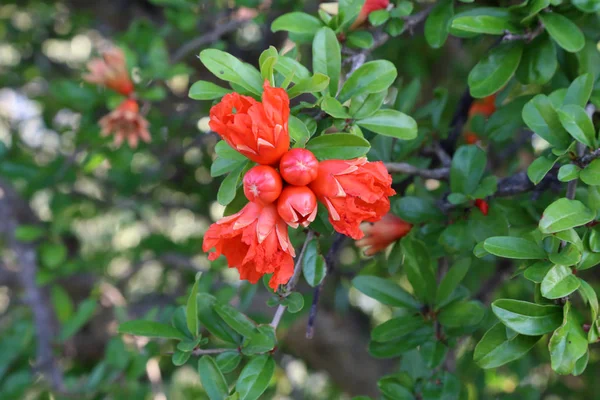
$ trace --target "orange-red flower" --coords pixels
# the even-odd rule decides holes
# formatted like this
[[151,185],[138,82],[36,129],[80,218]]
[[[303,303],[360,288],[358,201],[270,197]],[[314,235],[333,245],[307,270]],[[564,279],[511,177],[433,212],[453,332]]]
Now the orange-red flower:
[[282,181],[278,172],[273,167],[262,165],[251,168],[244,176],[243,181],[243,188],[246,198],[250,201],[265,205],[274,202],[280,196],[282,189]]
[[309,186],[320,201],[324,203],[329,213],[329,219],[336,231],[356,239],[361,239],[364,235],[359,226],[363,221],[372,222],[380,220],[390,209],[389,197],[396,193],[391,187],[392,179],[382,162],[367,162],[366,157],[352,160],[329,160],[319,163],[319,170],[317,178]]
[[389,245],[408,234],[412,228],[411,224],[392,214],[388,213],[380,220],[374,223],[362,223],[361,228],[366,237],[355,242],[358,247],[364,248],[364,254],[370,256],[387,248]]
[[362,25],[367,19],[370,13],[381,9],[385,9],[389,6],[390,2],[389,0],[366,0],[363,6],[360,11],[358,16],[350,28],[351,31]]
[[203,242],[203,250],[208,251],[214,248],[209,254],[209,260],[216,260],[222,253],[226,258],[230,268],[236,268],[240,274],[240,278],[255,284],[265,274],[273,273],[268,285],[275,291],[279,285],[287,283],[293,273],[295,252],[288,235],[286,223],[279,217],[274,203],[264,206],[250,202],[239,213],[226,217],[211,225],[205,234]]
[[486,200],[480,199],[476,199],[474,203],[475,206],[481,211],[484,216],[487,216],[489,211],[489,205]]
[[101,58],[92,59],[87,65],[89,73],[83,76],[83,79],[90,83],[103,85],[128,97],[133,92],[134,86],[129,76],[123,52],[117,48],[112,48],[103,53]]
[[297,228],[299,226],[306,227],[315,219],[317,212],[317,200],[315,195],[307,186],[288,186],[284,188],[278,201],[277,209],[280,216],[287,224],[293,228]]
[[304,186],[316,179],[318,170],[318,161],[312,152],[308,150],[300,148],[295,148],[285,153],[281,159],[279,167],[280,172],[284,180],[291,185]]
[[115,135],[114,142],[119,147],[126,138],[131,148],[137,147],[139,139],[145,142],[150,142],[151,138],[148,129],[149,124],[147,120],[139,114],[139,107],[136,101],[131,99],[126,99],[114,110],[100,120],[101,132],[103,136],[107,136],[112,133]]
[[289,147],[290,142],[288,130],[289,106],[289,98],[285,90],[278,88],[272,88],[266,80],[261,103],[250,97],[241,95],[237,93],[231,93],[224,96],[221,102],[211,108],[210,113],[210,128],[217,133],[232,147],[256,163],[270,165],[277,163]]
[[475,133],[471,132],[468,132],[464,134],[465,142],[468,144],[476,144],[479,140],[479,138]]
[[473,117],[475,115],[480,114],[486,117],[490,116],[495,112],[496,108],[495,103],[496,99],[496,95],[494,94],[479,100],[475,100],[471,106],[469,110],[469,117]]

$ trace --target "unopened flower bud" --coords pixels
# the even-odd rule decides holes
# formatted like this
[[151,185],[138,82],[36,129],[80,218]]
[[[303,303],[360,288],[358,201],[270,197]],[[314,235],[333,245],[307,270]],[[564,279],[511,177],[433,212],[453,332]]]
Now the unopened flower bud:
[[296,228],[300,225],[306,228],[315,219],[317,212],[317,200],[315,195],[307,186],[287,186],[282,192],[279,198],[277,208],[280,217],[291,227]]
[[278,172],[273,168],[269,166],[260,165],[254,167],[247,172],[243,179],[243,187],[246,198],[250,201],[265,205],[274,202],[280,196],[282,189],[282,181]]
[[299,186],[304,186],[316,179],[318,172],[318,161],[312,152],[308,150],[299,148],[295,148],[284,154],[280,162],[280,171],[282,176],[285,181],[292,185]]

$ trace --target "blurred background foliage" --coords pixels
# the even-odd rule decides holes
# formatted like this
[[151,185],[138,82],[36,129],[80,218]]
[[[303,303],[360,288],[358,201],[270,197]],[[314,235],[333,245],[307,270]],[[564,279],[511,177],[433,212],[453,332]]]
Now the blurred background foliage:
[[[274,310],[264,305],[269,296],[263,285],[252,286],[238,280],[237,271],[227,269],[223,258],[210,264],[201,249],[202,234],[224,211],[215,198],[221,180],[209,175],[218,136],[208,131],[209,102],[192,101],[187,95],[190,84],[199,79],[215,80],[196,58],[200,50],[210,45],[257,66],[259,53],[270,46],[291,46],[284,32],[271,33],[270,22],[283,13],[298,10],[316,14],[319,4],[315,1],[277,0],[262,2],[251,0],[211,1],[185,0],[26,1],[3,0],[0,5],[0,198],[2,232],[27,244],[15,249],[5,237],[0,272],[0,399],[69,398],[67,392],[50,394],[48,384],[36,375],[48,365],[31,368],[36,357],[36,330],[43,326],[54,355],[46,360],[65,374],[63,384],[83,391],[83,398],[139,399],[206,399],[194,361],[176,368],[168,355],[171,344],[116,335],[118,323],[141,317],[169,321],[176,307],[184,303],[197,272],[203,271],[199,287],[223,301],[231,301],[259,322],[269,322]],[[401,361],[374,359],[367,352],[370,328],[390,318],[393,310],[351,288],[350,281],[360,270],[375,276],[395,267],[382,255],[366,258],[347,240],[339,254],[339,267],[326,284],[313,340],[304,338],[308,308],[297,314],[286,314],[279,335],[278,367],[264,398],[347,399],[359,394],[377,396],[379,377],[403,370],[416,379],[429,373],[418,350],[410,350]],[[437,131],[443,138],[466,87],[467,75],[496,39],[484,36],[467,40],[452,36],[440,50],[426,45],[422,24],[374,50],[373,57],[393,61],[399,72],[397,92],[415,92],[413,113],[421,128]],[[526,357],[498,369],[482,370],[471,361],[474,347],[486,329],[480,329],[458,343],[451,365],[472,399],[595,399],[600,392],[598,348],[591,348],[588,368],[581,377],[560,377],[552,372],[543,340]],[[118,95],[82,82],[81,75],[88,60],[112,42],[125,50],[143,110],[151,125],[152,142],[133,150],[126,146],[116,148],[99,134],[98,120],[122,100]],[[487,302],[500,295],[517,299],[532,299],[535,286],[524,279],[509,280],[494,293],[485,284],[498,268],[495,261],[477,259],[463,283],[479,300]],[[490,158],[499,175],[507,176],[531,162],[535,148],[515,141],[509,135],[495,142]],[[496,200],[499,209],[510,211],[512,225],[538,223],[533,217],[553,199],[553,193],[540,193],[540,204],[532,205],[527,197]],[[578,55],[561,53],[560,68],[550,85],[563,88],[580,73]],[[392,156],[387,138],[377,137],[372,144],[375,157],[389,161],[403,158],[420,143],[397,143]],[[599,68],[597,15],[591,14],[581,24],[590,39],[590,68]],[[19,251],[34,251],[38,259],[35,280],[24,278]],[[425,194],[425,182],[417,177],[408,192]],[[53,317],[46,321],[30,309],[48,306]],[[460,247],[464,235],[448,235],[446,245]],[[300,284],[299,289],[310,305],[313,290]],[[310,46],[298,48],[301,60],[310,60]],[[519,1],[487,1],[478,3],[507,6]],[[37,286],[42,297],[31,298],[31,284]],[[490,327],[494,318],[488,310],[484,327]],[[401,272],[396,280],[406,287],[410,286]],[[597,270],[588,281],[597,287]],[[430,190],[431,198],[445,189]]]

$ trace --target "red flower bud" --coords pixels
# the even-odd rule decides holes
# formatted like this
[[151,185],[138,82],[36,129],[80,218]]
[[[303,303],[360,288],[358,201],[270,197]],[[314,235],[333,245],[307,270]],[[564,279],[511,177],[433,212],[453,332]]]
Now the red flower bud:
[[282,181],[278,172],[273,168],[269,166],[260,165],[252,168],[246,173],[243,179],[243,187],[246,198],[250,201],[265,205],[272,203],[279,197],[282,191]]
[[487,216],[488,214],[489,209],[489,205],[485,200],[481,199],[476,199],[475,202],[475,206],[481,211],[484,216]]
[[471,132],[467,132],[465,135],[465,142],[468,144],[476,144],[479,140],[479,138],[475,133]]
[[306,186],[288,186],[282,191],[278,201],[277,209],[280,216],[289,226],[296,228],[300,225],[306,228],[315,219],[317,212],[317,202],[315,194]]
[[300,186],[304,186],[316,179],[318,172],[318,161],[311,151],[299,148],[295,148],[284,154],[280,162],[280,172],[284,180],[291,185]]
[[495,112],[496,108],[495,103],[496,97],[495,93],[482,99],[475,100],[471,106],[468,113],[469,117],[473,117],[475,115],[480,114],[487,118]]

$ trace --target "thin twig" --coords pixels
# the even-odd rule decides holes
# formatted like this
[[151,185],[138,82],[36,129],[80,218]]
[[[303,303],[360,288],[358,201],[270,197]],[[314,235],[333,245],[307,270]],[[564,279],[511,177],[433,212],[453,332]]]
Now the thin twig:
[[399,162],[391,162],[387,163],[384,163],[389,173],[400,173],[410,175],[416,175],[428,179],[445,179],[448,177],[450,169],[448,167],[444,167],[435,169],[422,169],[407,163]]
[[[300,252],[297,257],[294,269],[294,273],[288,282],[283,293],[279,294],[283,297],[286,297],[293,291],[297,284],[301,273],[302,267],[302,261],[309,242],[313,239],[314,233],[311,229],[307,233],[304,243]],[[279,324],[287,306],[280,304],[276,310],[274,316],[270,325],[276,329]]]
[[217,348],[213,349],[197,349],[192,352],[192,355],[196,356],[212,354],[218,354],[226,352],[231,352],[238,351],[237,349],[233,348]]

